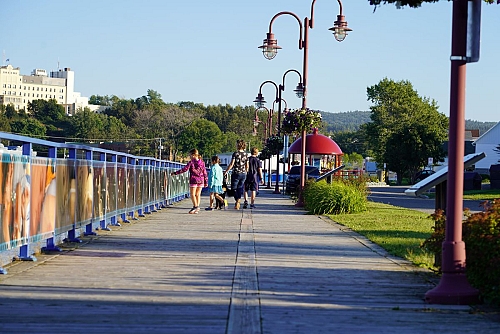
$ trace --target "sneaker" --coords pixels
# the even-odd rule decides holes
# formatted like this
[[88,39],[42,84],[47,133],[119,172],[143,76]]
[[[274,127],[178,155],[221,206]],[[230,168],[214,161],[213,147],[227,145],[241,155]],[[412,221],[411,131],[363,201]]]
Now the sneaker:
[[194,207],[187,213],[192,214],[194,214],[197,208],[195,207]]
[[211,207],[208,207],[204,209],[207,211],[212,211],[215,209]]
[[255,209],[255,205],[254,204],[250,204],[250,209]]
[[198,214],[200,210],[200,208],[198,207],[196,207],[194,212],[192,213],[197,214]]
[[248,203],[249,202],[245,201],[244,200],[243,209],[247,209],[248,207]]

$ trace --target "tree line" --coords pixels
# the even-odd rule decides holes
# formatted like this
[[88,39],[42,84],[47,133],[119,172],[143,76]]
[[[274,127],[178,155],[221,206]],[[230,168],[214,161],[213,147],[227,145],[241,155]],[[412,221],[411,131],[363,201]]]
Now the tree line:
[[[168,103],[163,101],[159,93],[150,89],[147,94],[135,99],[124,99],[113,96],[92,95],[89,103],[102,106],[104,111],[97,113],[85,108],[67,116],[63,107],[54,100],[36,100],[28,104],[28,110],[16,111],[12,105],[0,107],[0,130],[55,141],[87,144],[138,155],[159,157],[179,161],[193,148],[197,148],[206,159],[215,154],[234,151],[236,140],[242,139],[266,153],[266,138],[277,131],[277,114],[262,109],[257,111],[254,106],[207,105],[191,102]],[[430,156],[437,163],[443,161],[445,154],[443,146],[448,134],[448,118],[438,111],[437,101],[420,96],[409,81],[395,81],[385,78],[376,85],[367,88],[368,99],[372,104],[369,111],[356,111],[336,114],[323,112],[320,132],[327,134],[340,146],[344,154],[344,162],[355,161],[360,163],[364,157],[371,157],[382,165],[386,164],[387,169],[397,173],[399,182],[405,177],[411,177],[417,170],[426,165]],[[275,148],[267,147],[270,154],[274,154]],[[470,121],[473,127],[479,122]],[[254,123],[256,114],[260,121]]]
[[159,93],[150,89],[147,94],[135,99],[124,99],[113,96],[92,95],[88,103],[103,106],[103,111],[98,113],[92,111],[88,108],[80,109],[73,115],[67,115],[63,106],[58,104],[56,100],[36,100],[28,104],[27,110],[16,111],[13,105],[0,106],[0,131],[9,132],[59,142],[68,142],[94,145],[138,155],[159,157],[161,151],[162,158],[177,160],[195,147],[207,158],[214,154],[234,151],[236,139],[243,139],[252,146],[263,148],[269,132],[276,132],[277,114],[269,115],[267,111],[257,110],[257,115],[260,120],[266,120],[270,117],[272,121],[259,122],[253,130],[256,111],[253,106],[210,105],[206,106],[200,103],[188,102],[168,103],[163,101]]

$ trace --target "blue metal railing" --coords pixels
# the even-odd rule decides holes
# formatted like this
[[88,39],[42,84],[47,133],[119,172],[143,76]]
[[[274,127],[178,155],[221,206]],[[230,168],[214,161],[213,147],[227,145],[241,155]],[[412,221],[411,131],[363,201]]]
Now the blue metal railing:
[[[184,164],[139,156],[83,145],[59,143],[0,132],[0,140],[17,143],[20,145],[6,148],[0,146],[0,273],[7,273],[2,267],[14,258],[22,260],[37,260],[33,255],[36,251],[60,251],[57,245],[63,241],[80,242],[79,236],[95,234],[96,229],[105,229],[154,212],[187,197],[189,193],[188,175],[169,176],[171,171],[181,168]],[[40,151],[33,151],[34,146]]]

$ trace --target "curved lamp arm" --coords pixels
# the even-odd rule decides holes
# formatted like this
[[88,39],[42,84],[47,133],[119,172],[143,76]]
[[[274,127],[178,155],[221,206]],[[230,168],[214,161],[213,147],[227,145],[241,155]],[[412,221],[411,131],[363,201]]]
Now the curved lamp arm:
[[304,87],[301,73],[297,70],[293,69],[289,69],[283,74],[282,83],[280,86],[281,91],[284,91],[285,89],[285,79],[286,75],[290,72],[294,72],[298,74],[299,78],[299,83],[298,83],[296,88],[294,91],[296,94],[298,98],[302,98],[304,95]]
[[276,55],[278,51],[281,47],[277,45],[277,40],[272,32],[272,24],[276,18],[282,15],[290,15],[294,17],[298,21],[300,29],[299,34],[299,49],[302,49],[304,44],[303,39],[303,27],[300,18],[293,12],[284,11],[275,15],[271,20],[269,26],[269,30],[266,37],[263,41],[263,45],[259,46],[262,50],[264,57],[269,60],[273,59]]

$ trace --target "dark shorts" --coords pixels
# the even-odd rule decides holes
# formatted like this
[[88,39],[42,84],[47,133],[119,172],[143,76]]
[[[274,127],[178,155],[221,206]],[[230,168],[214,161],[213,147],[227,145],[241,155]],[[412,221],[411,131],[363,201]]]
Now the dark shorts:
[[257,191],[258,189],[258,183],[253,181],[248,181],[246,182],[245,183],[245,191]]

